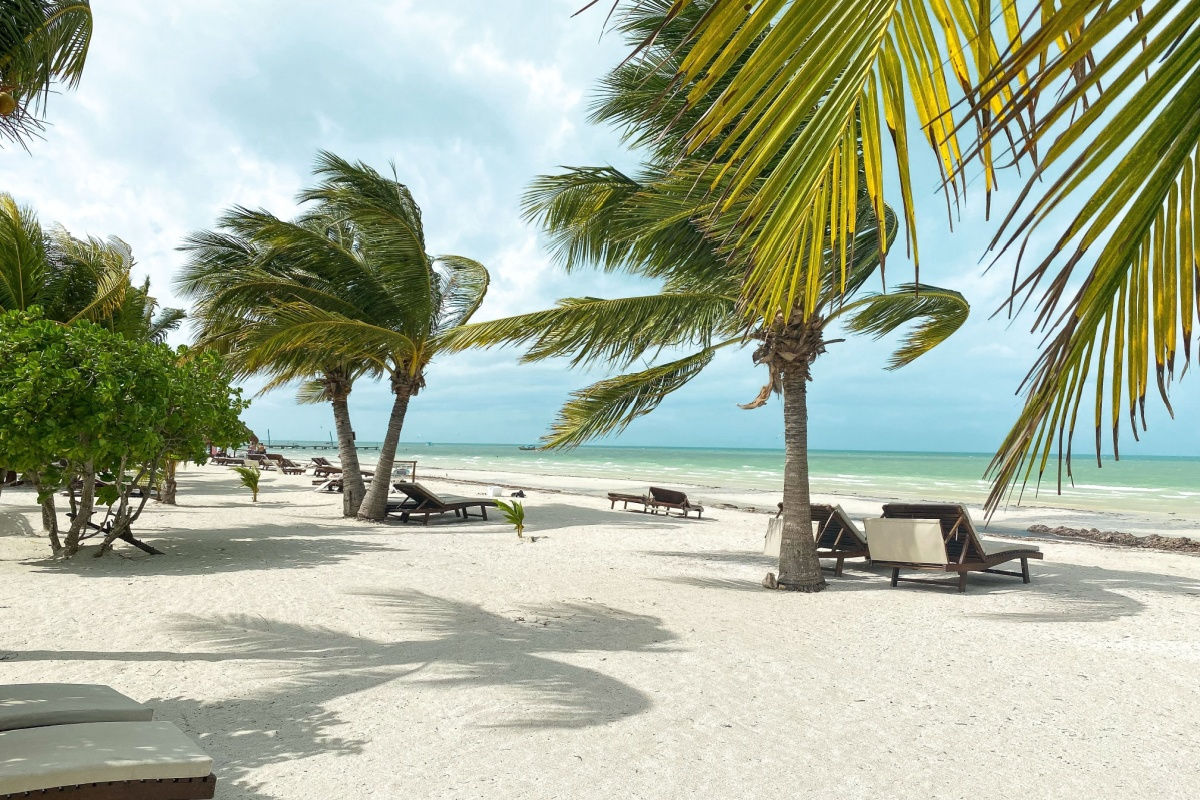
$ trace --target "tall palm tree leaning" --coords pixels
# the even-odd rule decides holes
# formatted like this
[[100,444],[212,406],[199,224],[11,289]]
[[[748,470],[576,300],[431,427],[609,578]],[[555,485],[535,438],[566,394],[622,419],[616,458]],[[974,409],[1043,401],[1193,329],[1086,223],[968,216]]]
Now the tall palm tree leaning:
[[218,230],[193,234],[182,248],[192,254],[178,286],[197,299],[203,342],[226,347],[246,370],[270,374],[273,385],[305,377],[319,380],[303,390],[309,399],[324,398],[334,402],[343,467],[357,462],[345,401],[353,380],[360,376],[387,377],[394,398],[373,483],[356,507],[351,496],[346,511],[366,520],[384,519],[393,463],[409,402],[425,384],[425,369],[440,351],[445,332],[467,321],[482,302],[490,280],[487,270],[475,260],[453,255],[430,256],[426,251],[421,212],[408,189],[394,175],[387,178],[362,162],[353,163],[323,151],[315,166],[316,185],[299,193],[300,202],[310,204],[301,219],[285,222],[264,211],[236,207],[221,218]]
[[[1031,328],[1045,334],[1043,350],[1023,384],[1025,407],[991,464],[990,511],[1035,475],[1039,483],[1056,448],[1060,490],[1064,465],[1068,476],[1075,425],[1089,379],[1094,383],[1095,452],[1100,464],[1102,431],[1110,429],[1115,457],[1125,408],[1135,437],[1143,416],[1151,361],[1159,394],[1169,412],[1169,384],[1192,361],[1191,335],[1200,304],[1200,91],[1200,6],[1195,0],[1085,0],[1050,4],[1028,0],[863,3],[859,0],[674,0],[664,21],[702,6],[709,10],[689,32],[689,51],[664,97],[699,113],[672,130],[684,152],[716,151],[729,167],[700,190],[712,190],[726,212],[740,206],[741,225],[732,245],[752,251],[754,263],[742,293],[762,319],[795,313],[778,298],[803,269],[796,257],[814,238],[831,242],[847,233],[844,218],[825,228],[817,221],[831,200],[847,203],[854,195],[835,177],[849,155],[861,152],[873,205],[881,208],[883,152],[891,140],[914,260],[917,255],[908,164],[909,135],[923,135],[936,153],[951,200],[966,191],[965,169],[978,164],[989,201],[999,159],[1032,165],[1021,192],[988,249],[1019,251],[1008,311],[1035,299],[1037,311]],[[644,0],[593,0],[585,5],[640,6]],[[810,291],[798,312],[807,317],[816,298]],[[798,110],[809,120],[803,131],[792,129]],[[1055,233],[1043,247],[1036,236],[1049,226]],[[658,31],[647,31],[635,48],[647,47]],[[909,124],[909,108],[916,108],[918,127]]]
[[[687,348],[686,354],[641,370],[607,378],[574,393],[544,440],[546,447],[570,447],[597,436],[619,432],[698,374],[720,349],[758,342],[752,360],[767,367],[768,380],[759,396],[742,408],[758,408],[775,392],[783,396],[785,440],[784,529],[778,576],[768,575],[768,587],[813,592],[825,587],[812,534],[807,455],[807,387],[813,362],[824,353],[837,326],[879,337],[919,320],[891,361],[890,370],[910,362],[952,334],[968,316],[968,304],[959,293],[931,286],[905,285],[881,294],[863,292],[897,230],[896,218],[887,207],[879,218],[863,192],[852,206],[837,211],[854,217],[853,233],[842,247],[826,248],[813,256],[821,268],[808,271],[817,295],[808,315],[754,322],[744,314],[738,294],[748,265],[725,246],[735,214],[716,212],[713,202],[690,191],[697,181],[723,167],[709,152],[686,158],[659,135],[683,107],[649,103],[671,79],[686,48],[685,34],[705,8],[699,5],[664,26],[653,48],[607,75],[594,108],[594,121],[618,123],[627,139],[648,152],[639,175],[630,177],[611,167],[580,167],[536,179],[525,198],[526,217],[539,223],[552,240],[556,256],[569,271],[589,264],[664,281],[661,293],[616,299],[567,298],[550,310],[464,326],[447,337],[453,349],[504,344],[528,345],[525,361],[566,356],[576,365],[601,363],[622,370],[645,356]],[[619,18],[620,29],[637,41],[649,30],[659,30],[670,2],[642,3]],[[857,168],[851,165],[849,181],[858,180]]]
[[0,7],[0,137],[22,143],[27,135],[40,131],[47,97],[55,81],[74,89],[81,77],[92,33],[92,16],[89,0],[6,0]]
[[297,351],[265,360],[254,345],[279,324],[275,312],[290,302],[319,300],[336,309],[342,305],[336,269],[312,269],[290,255],[295,250],[276,246],[280,236],[287,233],[294,244],[307,238],[310,248],[324,248],[329,264],[353,258],[353,236],[349,228],[312,212],[281,230],[261,213],[237,208],[223,216],[216,231],[199,231],[187,237],[181,248],[190,255],[176,282],[177,291],[194,300],[193,319],[197,329],[197,348],[220,351],[241,378],[257,374],[269,377],[262,394],[288,384],[300,383],[297,399],[302,403],[331,403],[342,471],[344,516],[355,517],[366,493],[347,401],[360,371],[345,359],[314,351]]

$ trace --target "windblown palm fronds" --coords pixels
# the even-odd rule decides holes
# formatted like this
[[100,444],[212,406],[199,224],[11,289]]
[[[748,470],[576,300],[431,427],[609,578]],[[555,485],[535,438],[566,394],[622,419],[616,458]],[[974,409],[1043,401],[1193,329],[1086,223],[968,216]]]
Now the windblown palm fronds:
[[[994,86],[990,71],[1000,52],[993,30],[993,11],[1010,38],[1020,39],[1020,23],[1016,0],[982,5],[966,0],[896,2],[881,0],[662,0],[657,24],[626,25],[624,30],[643,34],[631,58],[653,74],[636,99],[664,112],[680,108],[656,134],[704,161],[721,164],[699,188],[714,195],[717,213],[738,212],[730,245],[752,261],[744,291],[747,304],[764,319],[814,312],[820,281],[794,279],[797,274],[820,270],[825,251],[841,252],[855,236],[861,187],[879,219],[884,215],[885,150],[890,147],[898,169],[900,199],[912,256],[917,257],[908,136],[921,134],[935,150],[950,199],[958,198],[965,151],[950,113],[957,98],[970,88]],[[988,192],[995,185],[991,146],[974,152],[985,173]],[[684,54],[671,71],[658,42],[664,38]],[[611,7],[627,9],[625,17],[639,16],[642,0],[616,1]],[[1009,95],[1009,85],[998,86],[992,105],[997,108]]]
[[[643,100],[664,111],[684,107],[671,131],[688,152],[711,152],[723,170],[704,186],[726,212],[744,201],[732,240],[755,260],[744,288],[748,302],[766,319],[775,313],[810,312],[815,299],[812,283],[803,278],[822,241],[833,249],[845,235],[854,179],[847,171],[858,148],[872,205],[881,204],[884,142],[891,138],[910,241],[916,258],[909,152],[917,131],[933,146],[950,201],[962,197],[972,164],[982,172],[985,194],[996,186],[996,166],[1027,161],[1032,170],[993,247],[1021,249],[1011,305],[1036,301],[1034,329],[1046,333],[1045,347],[1022,387],[1027,404],[991,466],[995,485],[987,504],[994,510],[1010,490],[1042,477],[1057,449],[1060,485],[1083,397],[1093,393],[1097,459],[1107,430],[1116,454],[1121,415],[1128,412],[1135,438],[1151,383],[1170,410],[1169,389],[1178,362],[1188,363],[1200,288],[1197,222],[1200,146],[1200,3],[1195,0],[1060,0],[1056,2],[931,0],[894,3],[853,0],[663,0],[665,21],[703,9],[682,38],[690,50],[672,75],[668,64],[645,83]],[[670,24],[642,28],[633,60],[647,61]],[[1040,252],[1033,237],[1051,224],[1056,233],[1048,252]]]
[[[217,231],[199,231],[184,242],[190,261],[177,286],[197,301],[201,345],[227,351],[243,374],[264,373],[270,378],[267,389],[299,380],[304,401],[325,396],[334,402],[344,467],[353,455],[353,436],[344,404],[353,379],[361,376],[386,377],[396,398],[376,469],[389,472],[409,399],[424,386],[424,370],[439,351],[444,333],[467,321],[481,304],[489,283],[488,271],[476,261],[456,255],[434,256],[427,254],[420,209],[406,186],[368,166],[320,152],[314,172],[318,183],[299,195],[307,210],[297,221],[282,221],[266,211],[236,207],[220,218]],[[381,480],[356,511],[374,520],[383,517],[389,483]],[[322,382],[319,390],[311,383],[314,376]]]
[[42,128],[42,116],[51,87],[56,81],[68,88],[76,88],[81,77],[92,33],[92,16],[89,0],[5,0],[0,6],[0,135],[19,142]]
[[[662,94],[690,57],[688,30],[706,19],[708,3],[681,4],[664,1],[638,3],[618,18],[618,28],[636,40],[656,34],[654,45],[604,78],[594,109],[595,120],[619,124],[628,140],[648,148],[648,158],[639,176],[630,176],[612,167],[575,167],[534,180],[524,198],[525,216],[547,232],[554,255],[568,271],[590,265],[664,280],[664,291],[655,296],[612,299],[568,298],[549,310],[465,326],[447,336],[446,345],[455,349],[511,344],[525,347],[524,361],[566,356],[574,366],[608,365],[623,369],[641,358],[698,346],[692,355],[599,382],[574,394],[545,440],[548,447],[573,446],[594,437],[617,432],[658,405],[667,394],[683,386],[709,362],[716,348],[744,343],[755,335],[756,322],[739,305],[739,291],[747,266],[739,249],[727,245],[738,213],[722,213],[711,198],[695,190],[697,176],[718,168],[715,161],[701,162],[662,134],[674,117],[691,115],[681,98]],[[879,268],[879,259],[898,225],[886,205],[877,217],[862,180],[855,180],[852,235],[835,249],[827,245],[817,253],[823,268],[806,274],[817,304],[813,325],[816,332],[845,318],[876,336],[890,332],[906,321],[926,320],[903,344],[893,363],[897,367],[929,349],[962,324],[968,307],[960,294],[936,288],[909,286],[847,304],[847,296],[859,291]],[[647,103],[652,93],[663,102]]]
[[[1126,414],[1134,438],[1145,425],[1146,394],[1152,384],[1170,412],[1169,388],[1181,364],[1185,371],[1192,358],[1192,334],[1200,301],[1200,73],[1200,3],[1193,0],[1116,3],[1082,0],[1047,9],[1037,26],[1001,61],[994,74],[1000,83],[1021,75],[1024,89],[1006,100],[990,120],[982,146],[1007,133],[1015,119],[1031,120],[1013,151],[1033,166],[1028,182],[992,245],[1000,252],[1021,248],[1012,300],[1023,304],[1036,298],[1034,330],[1046,333],[1044,349],[1025,380],[1026,406],[992,463],[994,486],[987,505],[994,510],[1012,490],[1042,478],[1056,449],[1059,490],[1065,470],[1069,478],[1073,436],[1081,407],[1091,404],[1097,462],[1106,432],[1117,455],[1122,414]],[[1058,233],[1047,252],[1039,252],[1030,239],[1048,228]],[[973,95],[976,108],[996,106],[994,91],[983,87]],[[1045,110],[1034,113],[1038,100],[1052,98]]]
[[129,245],[117,237],[78,239],[59,226],[44,230],[32,210],[18,205],[10,195],[0,193],[0,310],[24,310],[36,305],[41,307],[47,318],[66,324],[81,319],[110,324],[121,314],[129,299],[131,289],[130,276],[134,261]]

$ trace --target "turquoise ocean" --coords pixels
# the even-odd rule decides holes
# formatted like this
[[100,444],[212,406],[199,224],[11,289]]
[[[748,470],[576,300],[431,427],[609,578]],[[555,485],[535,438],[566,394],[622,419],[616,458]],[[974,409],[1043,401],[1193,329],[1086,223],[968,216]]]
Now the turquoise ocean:
[[[454,469],[635,480],[650,483],[735,490],[756,490],[778,495],[782,488],[784,457],[782,450],[755,449],[586,446],[565,452],[524,451],[511,444],[453,444],[401,443],[396,457],[418,460],[418,469]],[[809,458],[814,492],[875,498],[937,499],[982,503],[990,485],[983,479],[991,454],[906,452],[812,451]],[[1048,473],[1040,492],[1028,487],[1021,505],[1141,513],[1174,513],[1181,517],[1200,520],[1200,458],[1141,456],[1106,461],[1097,469],[1094,458],[1076,458],[1073,463],[1074,487],[1064,476],[1063,493],[1057,495],[1054,475]],[[337,456],[327,443],[274,441],[293,457],[317,455]],[[378,443],[361,442],[363,462],[373,463]]]

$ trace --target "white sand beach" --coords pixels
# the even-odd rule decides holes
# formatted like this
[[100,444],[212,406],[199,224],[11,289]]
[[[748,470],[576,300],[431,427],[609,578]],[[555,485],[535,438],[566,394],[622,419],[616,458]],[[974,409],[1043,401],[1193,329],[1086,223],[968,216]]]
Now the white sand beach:
[[[624,512],[553,477],[527,492],[530,543],[499,519],[366,526],[341,520],[339,496],[312,493],[309,478],[268,473],[257,505],[225,469],[209,466],[182,472],[178,508],[150,505],[135,531],[168,554],[150,557],[120,545],[117,555],[52,562],[28,492],[6,489],[0,499],[0,681],[101,681],[150,704],[200,743],[215,760],[219,798],[639,798],[728,797],[1079,798],[1200,796],[1200,695],[1195,686],[1200,647],[1200,557],[1047,541],[1029,586],[1010,578],[973,574],[966,595],[914,586],[891,589],[882,570],[852,566],[822,594],[799,596],[758,587],[773,561],[760,555],[764,515],[713,507],[699,520]],[[433,477],[431,488],[475,495],[481,488]]]

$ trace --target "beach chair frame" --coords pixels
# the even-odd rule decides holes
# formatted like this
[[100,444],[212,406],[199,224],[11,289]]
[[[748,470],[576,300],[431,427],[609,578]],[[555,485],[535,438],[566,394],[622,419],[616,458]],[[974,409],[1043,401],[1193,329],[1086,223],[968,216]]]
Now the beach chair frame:
[[649,501],[650,513],[656,514],[660,508],[667,514],[673,509],[677,509],[681,512],[680,516],[685,517],[691,510],[697,513],[697,519],[701,518],[704,507],[698,504],[691,503],[685,493],[681,491],[652,486],[648,488],[650,494]]
[[[957,504],[928,504],[890,503],[883,506],[882,518],[936,521],[941,525],[947,561],[941,564],[920,564],[873,560],[874,564],[891,568],[891,586],[896,587],[899,582],[919,583],[956,587],[959,593],[966,593],[967,577],[970,572],[982,572],[1021,578],[1026,585],[1031,582],[1028,564],[1029,559],[1043,559],[1043,554],[1036,548],[1015,546],[1009,549],[988,554],[965,506]],[[947,580],[901,577],[900,569],[951,572],[957,573],[957,577]],[[1019,559],[1020,571],[996,569],[997,565]]]
[[470,517],[469,509],[478,507],[480,518],[487,520],[486,507],[496,507],[496,500],[488,498],[472,498],[449,495],[437,495],[417,482],[397,482],[392,485],[396,490],[406,495],[407,499],[399,503],[391,503],[388,507],[389,514],[398,516],[402,523],[407,523],[413,515],[423,516],[423,524],[428,525],[430,516],[453,512],[457,518],[461,516],[464,520]]
[[814,503],[811,507],[811,519],[819,525],[815,536],[818,559],[837,559],[834,567],[822,566],[823,569],[832,571],[835,577],[842,577],[845,560],[856,558],[870,559],[868,542],[855,523],[848,517],[840,506]]
[[213,773],[203,778],[158,779],[94,783],[49,788],[10,794],[0,794],[0,800],[32,800],[43,798],[58,800],[206,800],[215,796],[216,777]]

